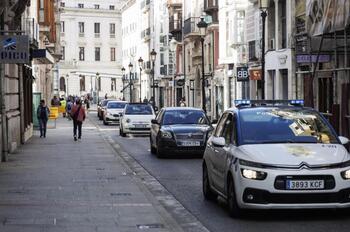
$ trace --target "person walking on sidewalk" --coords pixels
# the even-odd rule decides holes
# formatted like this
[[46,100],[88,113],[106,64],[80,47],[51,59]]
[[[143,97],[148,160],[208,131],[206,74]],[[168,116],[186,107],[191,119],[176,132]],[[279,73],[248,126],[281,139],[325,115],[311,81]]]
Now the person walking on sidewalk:
[[77,141],[77,129],[78,131],[78,138],[80,141],[82,134],[82,126],[84,119],[85,121],[86,115],[85,109],[82,105],[82,103],[80,99],[76,99],[76,104],[72,107],[71,112],[71,116],[73,120],[73,131],[74,141]]
[[49,108],[46,105],[45,100],[41,100],[39,105],[37,109],[37,117],[39,122],[40,132],[40,138],[43,137],[45,138],[46,136],[47,125],[48,119],[50,112]]

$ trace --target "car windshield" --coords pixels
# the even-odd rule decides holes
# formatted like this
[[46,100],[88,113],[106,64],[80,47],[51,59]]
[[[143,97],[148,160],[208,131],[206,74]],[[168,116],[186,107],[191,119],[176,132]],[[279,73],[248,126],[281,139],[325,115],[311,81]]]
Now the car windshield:
[[109,102],[107,106],[108,109],[123,109],[125,107],[126,103],[122,102]]
[[240,121],[242,144],[249,144],[280,143],[322,143],[326,144],[333,143],[338,143],[337,139],[332,130],[321,116],[315,111],[306,109],[294,108],[267,108],[261,109],[245,109],[240,111]]
[[169,110],[164,113],[163,120],[163,125],[184,124],[209,124],[209,123],[206,116],[205,116],[204,112],[197,110]]
[[102,101],[102,105],[101,103],[102,106],[106,106],[109,101],[107,100]]
[[153,114],[152,107],[150,105],[144,104],[130,104],[132,105],[127,105],[125,112],[126,115],[151,115]]

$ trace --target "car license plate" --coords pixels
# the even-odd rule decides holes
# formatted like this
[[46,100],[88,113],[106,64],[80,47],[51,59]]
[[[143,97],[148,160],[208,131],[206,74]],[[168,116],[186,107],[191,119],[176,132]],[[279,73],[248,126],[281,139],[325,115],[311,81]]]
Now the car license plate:
[[198,141],[184,141],[180,143],[182,144],[180,145],[185,146],[200,146],[200,142]]
[[135,128],[146,128],[147,126],[148,125],[140,124],[135,124]]
[[287,180],[286,183],[286,189],[291,190],[300,190],[317,189],[324,189],[324,180]]

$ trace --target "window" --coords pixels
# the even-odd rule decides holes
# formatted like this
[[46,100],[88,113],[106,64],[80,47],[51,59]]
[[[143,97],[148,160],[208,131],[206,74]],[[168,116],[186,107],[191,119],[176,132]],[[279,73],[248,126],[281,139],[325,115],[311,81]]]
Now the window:
[[282,1],[284,2],[280,2],[281,6],[281,24],[282,30],[281,28],[282,33],[281,38],[281,43],[282,41],[281,47],[282,49],[287,47],[287,27],[286,10],[286,1]]
[[95,47],[95,61],[100,61],[100,47]]
[[63,21],[61,21],[61,33],[64,33],[65,31],[65,22]]
[[61,2],[60,5],[61,7],[65,7],[65,2]]
[[65,47],[63,46],[61,46],[61,50],[62,58],[60,59],[65,60]]
[[96,34],[100,34],[100,23],[94,23],[94,33]]
[[100,7],[100,5],[96,4],[94,6],[95,9],[99,9]]
[[85,91],[85,76],[81,75],[80,76],[80,91]]
[[45,20],[45,13],[44,4],[44,0],[40,0],[39,3],[39,23],[43,23]]
[[111,78],[111,91],[116,91],[116,78]]
[[214,135],[216,137],[220,137],[222,136],[225,124],[228,114],[227,113],[223,115],[220,119],[218,124],[217,125]]
[[226,121],[225,120],[222,136],[223,138],[224,136],[226,144],[230,144],[233,140],[232,140],[234,132],[233,129],[233,118],[232,114],[229,114]]
[[110,23],[110,35],[115,35],[115,23]]
[[79,27],[79,33],[80,35],[84,34],[84,29],[85,31],[84,26],[84,22],[80,22],[78,23]]
[[84,8],[84,4],[80,3],[78,3],[78,8]]
[[80,61],[84,61],[85,59],[85,51],[84,47],[79,47],[79,59]]
[[66,91],[65,80],[65,78],[64,77],[60,77],[60,91]]
[[256,59],[258,58],[256,58],[255,45],[255,41],[250,41],[248,42],[249,50],[249,61]]
[[114,5],[110,5],[109,8],[111,10],[115,10],[115,6]]
[[110,55],[111,61],[115,61],[115,48],[111,48],[110,51]]

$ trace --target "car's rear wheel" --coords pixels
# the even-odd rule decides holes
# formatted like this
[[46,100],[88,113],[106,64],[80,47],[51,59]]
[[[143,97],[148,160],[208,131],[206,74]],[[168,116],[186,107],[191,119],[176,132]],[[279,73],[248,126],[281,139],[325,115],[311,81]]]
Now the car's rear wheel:
[[209,181],[209,177],[207,167],[205,163],[203,165],[202,172],[203,170],[202,181],[202,186],[203,194],[206,200],[214,201],[216,200],[218,195],[211,189]]
[[229,175],[228,178],[227,194],[227,198],[228,210],[231,217],[236,218],[241,216],[242,212],[241,208],[238,206],[237,201],[234,184],[233,179],[231,175]]

